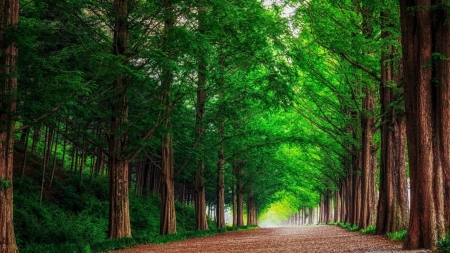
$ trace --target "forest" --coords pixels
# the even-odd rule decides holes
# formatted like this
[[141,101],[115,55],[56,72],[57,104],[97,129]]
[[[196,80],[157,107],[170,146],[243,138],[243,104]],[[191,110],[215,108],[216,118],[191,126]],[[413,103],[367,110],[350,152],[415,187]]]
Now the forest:
[[261,225],[339,224],[359,230],[372,230],[374,234],[404,233],[403,249],[450,249],[450,45],[449,2],[442,0],[272,0],[20,0],[0,0],[0,252],[102,252],[131,244],[162,241]]

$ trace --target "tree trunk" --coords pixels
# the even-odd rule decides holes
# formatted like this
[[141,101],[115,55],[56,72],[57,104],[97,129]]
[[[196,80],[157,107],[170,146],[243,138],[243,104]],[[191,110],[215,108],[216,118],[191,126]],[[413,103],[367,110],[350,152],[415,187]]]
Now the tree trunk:
[[[411,189],[411,200],[410,221],[407,236],[404,243],[404,249],[416,249],[421,248],[432,249],[436,248],[438,238],[445,235],[443,215],[443,171],[448,169],[447,159],[449,150],[444,150],[449,137],[444,134],[448,129],[440,131],[441,126],[447,126],[448,116],[448,66],[447,60],[441,59],[449,56],[449,46],[441,40],[449,38],[450,25],[446,22],[448,5],[439,1],[421,0],[411,1],[401,0],[402,47],[403,51],[406,122]],[[444,157],[440,155],[447,152]],[[431,5],[438,7],[433,9]],[[441,122],[439,117],[443,117]]]
[[[170,121],[171,121],[170,114],[172,105],[170,95],[170,91],[172,87],[173,77],[172,71],[169,64],[164,64],[161,78],[163,91],[161,100],[163,108],[161,113],[165,119],[165,124],[166,132],[162,139],[161,162],[161,199],[160,222],[160,234],[163,235],[176,233],[175,195],[174,180],[175,179],[173,149],[172,135],[170,133],[172,127]],[[166,56],[170,61],[170,48],[167,47],[168,43],[168,38],[174,26],[174,20],[172,16],[172,5],[171,0],[161,0],[161,4],[165,12],[163,43],[163,49],[166,54]]]
[[233,176],[234,178],[232,186],[232,206],[233,224],[232,222],[233,227],[237,226],[237,202],[236,185],[237,183],[235,177],[235,166],[233,166]]
[[440,84],[435,87],[436,91],[434,94],[437,108],[436,113],[436,126],[438,137],[440,141],[439,145],[440,151],[438,155],[441,159],[442,173],[443,175],[442,182],[444,189],[443,196],[445,201],[443,207],[444,211],[443,216],[444,221],[438,220],[447,229],[446,234],[450,234],[450,116],[450,65],[448,59],[450,57],[450,49],[448,42],[450,39],[450,27],[447,21],[449,17],[448,8],[448,2],[446,6],[441,6],[438,12],[440,18],[436,19],[435,48],[434,52],[442,53],[447,59],[441,59],[435,62],[435,80]]
[[[205,85],[206,83],[206,62],[203,55],[199,55],[198,64],[197,96],[196,113],[196,140],[200,150],[200,154],[197,161],[197,168],[194,181],[195,187],[195,197],[194,195],[195,203],[196,225],[196,230],[204,230],[208,229],[206,214],[205,184],[204,171],[204,163],[202,137],[204,130],[204,122],[203,122],[205,113],[206,93]],[[200,1],[200,5],[198,8],[198,28],[200,33],[204,33],[204,26],[202,21],[204,14],[202,3]]]
[[[248,194],[247,203],[247,225],[250,226],[257,226],[257,217],[256,206],[254,198],[254,193],[252,189],[250,189]],[[294,224],[296,223],[294,220]]]
[[0,252],[9,253],[18,252],[14,231],[13,216],[13,162],[14,140],[15,123],[16,101],[17,83],[16,62],[18,51],[15,43],[9,38],[5,37],[5,32],[8,28],[16,26],[18,22],[19,10],[19,0],[0,0],[0,63],[2,66],[0,69],[0,104],[0,198]]
[[237,165],[236,170],[236,179],[237,183],[236,192],[236,202],[237,206],[236,210],[237,216],[236,226],[244,226],[243,209],[243,191],[242,174],[242,170],[241,165]]
[[174,177],[173,152],[172,138],[169,132],[163,137],[162,144],[162,160],[161,164],[162,168],[161,185],[161,199],[160,222],[160,235],[172,234],[176,233],[176,215],[175,210]]
[[361,183],[360,176],[361,178],[360,172],[358,169],[360,166],[359,156],[357,153],[354,158],[353,165],[352,186],[352,217],[353,219],[349,222],[353,225],[358,225],[358,223],[360,216],[359,217],[361,206]]
[[[125,155],[128,140],[125,127],[128,122],[127,82],[123,74],[118,73],[112,86],[114,94],[112,104],[112,111],[111,128],[109,138],[108,170],[110,181],[109,223],[108,238],[112,239],[116,238],[131,237],[130,219],[129,212],[129,187],[128,176],[129,162]],[[128,31],[128,0],[114,0],[113,4],[115,16],[114,33],[113,54],[117,56],[126,56],[127,52],[129,36]]]
[[370,224],[373,205],[374,198],[375,198],[373,190],[372,190],[376,181],[372,177],[373,174],[372,171],[374,168],[372,165],[372,130],[373,120],[372,113],[375,108],[375,101],[370,87],[365,87],[364,92],[365,96],[363,100],[363,107],[364,115],[362,121],[362,154],[361,158],[362,162],[361,181],[361,206],[358,225],[359,229],[366,229]]
[[[218,175],[217,188],[217,199],[216,218],[217,228],[224,228],[226,227],[225,220],[225,196],[224,173],[225,168],[224,153],[224,149],[223,144],[220,144],[220,145],[218,153],[218,167],[217,171]],[[223,136],[223,121],[219,123],[219,130],[218,132],[219,136]]]
[[[381,153],[380,176],[380,185],[376,229],[376,234],[383,235],[389,232],[394,232],[407,229],[409,218],[409,211],[407,191],[406,164],[406,128],[404,118],[404,104],[400,104],[401,108],[391,106],[402,98],[403,94],[394,91],[392,85],[402,86],[398,77],[402,75],[401,66],[397,67],[390,61],[393,57],[395,50],[392,45],[388,52],[382,54],[381,67],[382,71],[381,74],[382,82],[380,86],[381,116]],[[387,38],[391,36],[390,31],[386,31],[382,33],[382,38]],[[389,17],[389,13],[382,13],[382,16]]]
[[33,133],[32,144],[30,152],[33,153],[34,153],[38,142],[39,142],[41,135],[41,130],[39,126],[35,126],[37,127],[34,127]]

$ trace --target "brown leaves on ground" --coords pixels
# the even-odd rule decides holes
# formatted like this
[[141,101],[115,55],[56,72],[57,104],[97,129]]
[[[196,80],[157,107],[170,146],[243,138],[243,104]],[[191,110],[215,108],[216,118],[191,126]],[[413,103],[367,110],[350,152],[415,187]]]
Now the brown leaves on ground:
[[[383,236],[362,235],[358,232],[352,232],[338,227],[328,226],[303,226],[299,227],[291,227],[265,228],[250,230],[230,232],[209,237],[192,239],[163,245],[142,245],[131,249],[116,251],[113,253],[136,253],[159,252],[167,253],[182,252],[184,253],[189,252],[195,253],[206,252],[313,252],[369,252],[373,253],[378,252],[408,252],[401,250],[401,243],[392,241]],[[411,252],[432,252],[430,251],[420,250]]]

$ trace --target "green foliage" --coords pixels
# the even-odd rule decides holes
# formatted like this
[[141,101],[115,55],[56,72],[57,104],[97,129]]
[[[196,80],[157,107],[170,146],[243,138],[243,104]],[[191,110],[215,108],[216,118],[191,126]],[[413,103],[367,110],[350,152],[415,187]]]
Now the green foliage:
[[346,223],[340,222],[338,223],[337,224],[337,225],[343,228],[347,229],[352,232],[360,230],[358,229],[360,228],[356,225],[351,225],[350,223]]
[[444,252],[449,253],[450,253],[450,237],[448,234],[445,238],[441,238],[438,242],[438,248]]
[[226,229],[228,231],[235,231],[246,230],[260,228],[257,226],[234,226],[236,227],[231,226],[227,226]]
[[352,225],[354,226],[349,226],[348,229],[349,231],[354,232],[359,230],[359,229],[358,225]]
[[365,229],[361,229],[360,231],[362,234],[366,234],[371,235],[375,234],[376,230],[376,226],[375,225],[371,225],[369,226]]
[[6,190],[6,189],[11,187],[11,183],[6,180],[2,178],[0,178],[0,191],[2,191]]
[[58,178],[54,182],[52,191],[48,192],[43,204],[39,205],[38,193],[39,189],[38,181],[31,178],[16,179],[14,199],[14,217],[16,240],[22,252],[103,252],[111,250],[130,247],[140,243],[162,243],[225,232],[226,230],[216,230],[213,222],[209,219],[210,231],[195,231],[194,208],[176,203],[178,235],[159,236],[159,211],[160,199],[156,197],[142,197],[130,196],[130,213],[132,232],[134,237],[117,240],[106,240],[107,228],[108,206],[107,198],[108,186],[106,177],[97,177],[90,182],[80,183],[79,175],[75,173],[67,173],[64,177],[65,184]]
[[386,233],[386,236],[392,240],[397,241],[402,241],[406,238],[407,232],[407,230],[403,230],[399,231],[390,233]]

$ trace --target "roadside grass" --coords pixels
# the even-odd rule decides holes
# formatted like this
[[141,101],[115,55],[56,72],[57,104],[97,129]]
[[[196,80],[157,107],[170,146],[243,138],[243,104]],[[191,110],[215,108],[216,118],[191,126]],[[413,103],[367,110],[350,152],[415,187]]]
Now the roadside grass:
[[396,241],[402,241],[406,238],[407,232],[407,230],[400,230],[402,231],[398,231],[390,233],[386,233],[386,236],[390,239]]

